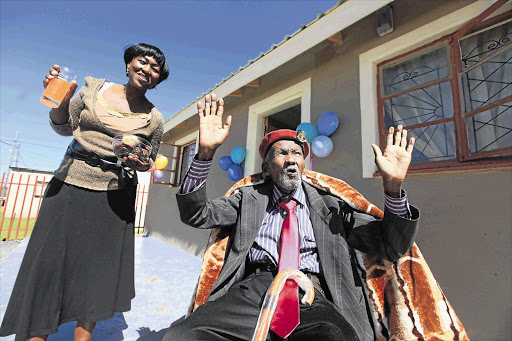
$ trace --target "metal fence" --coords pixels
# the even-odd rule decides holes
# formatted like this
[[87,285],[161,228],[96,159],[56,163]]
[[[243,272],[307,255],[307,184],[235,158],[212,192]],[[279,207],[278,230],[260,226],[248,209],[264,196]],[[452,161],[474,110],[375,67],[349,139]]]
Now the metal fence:
[[[37,219],[47,184],[51,177],[42,175],[32,174],[14,173],[8,176],[4,172],[0,184],[0,207],[1,211],[0,228],[0,240],[22,239],[30,235]],[[149,188],[149,184],[139,184],[137,188],[137,192],[135,208],[135,233],[138,234],[144,233],[144,224]]]

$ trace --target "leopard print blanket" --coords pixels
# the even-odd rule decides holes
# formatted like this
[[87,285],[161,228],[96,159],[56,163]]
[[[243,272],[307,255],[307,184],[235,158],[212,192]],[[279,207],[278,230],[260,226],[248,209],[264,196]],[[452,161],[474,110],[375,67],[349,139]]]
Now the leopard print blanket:
[[[435,340],[469,340],[466,331],[432,274],[417,245],[413,244],[409,251],[396,262],[392,262],[355,250],[355,262],[364,287],[372,317],[376,341]],[[188,313],[190,314],[201,305],[205,303],[213,286],[221,271],[228,243],[228,237],[219,238],[220,230],[214,228],[211,232],[210,239],[206,249],[201,272]],[[303,180],[313,186],[340,198],[353,208],[381,219],[384,213],[368,201],[358,192],[343,181],[317,172],[304,170]],[[233,185],[225,196],[230,196],[240,187],[259,184],[264,181],[260,173],[242,179]]]

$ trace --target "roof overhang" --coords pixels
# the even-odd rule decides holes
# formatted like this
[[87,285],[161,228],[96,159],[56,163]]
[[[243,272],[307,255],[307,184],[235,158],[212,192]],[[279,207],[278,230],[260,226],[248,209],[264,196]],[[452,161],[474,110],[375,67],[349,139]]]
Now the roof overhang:
[[[301,54],[337,33],[350,26],[394,0],[374,0],[370,1],[352,0],[348,0],[327,13],[318,20],[312,22],[310,26],[296,34],[279,46],[243,69],[237,73],[209,91],[217,93],[217,97],[225,97],[249,83],[277,68],[297,56]],[[164,123],[164,133],[170,130],[197,113],[195,101],[193,102]]]

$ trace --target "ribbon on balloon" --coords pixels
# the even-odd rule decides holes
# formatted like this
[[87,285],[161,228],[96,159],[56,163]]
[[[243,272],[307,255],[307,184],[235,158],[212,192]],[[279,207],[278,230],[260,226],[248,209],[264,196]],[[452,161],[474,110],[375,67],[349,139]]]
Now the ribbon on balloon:
[[333,143],[329,136],[338,128],[339,122],[337,114],[329,111],[330,112],[324,112],[319,118],[317,122],[317,126],[307,122],[303,122],[297,126],[296,130],[303,130],[306,134],[306,140],[310,143],[312,152],[310,156],[310,170],[313,170],[313,155],[323,158],[331,154],[333,147]]
[[235,182],[241,179],[243,175],[243,171],[240,165],[245,159],[246,153],[244,148],[240,146],[236,146],[231,152],[230,156],[223,156],[219,159],[218,164],[221,169],[227,172],[227,176],[230,180]]

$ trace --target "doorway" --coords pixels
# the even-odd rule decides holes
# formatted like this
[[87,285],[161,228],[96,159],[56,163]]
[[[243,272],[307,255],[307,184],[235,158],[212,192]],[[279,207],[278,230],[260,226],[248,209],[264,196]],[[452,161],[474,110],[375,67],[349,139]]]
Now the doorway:
[[298,104],[266,117],[265,118],[265,128],[264,135],[260,137],[262,137],[269,132],[281,129],[287,129],[296,130],[297,126],[301,123],[301,106],[302,105]]
[[[268,132],[278,129],[285,128],[295,130],[300,123],[310,121],[311,99],[311,77],[292,86],[274,94],[250,106],[249,107],[246,146],[246,158],[244,164],[244,175],[247,176],[261,171],[261,160],[258,151],[259,145],[263,136]],[[306,168],[308,169],[309,155],[306,161]]]

